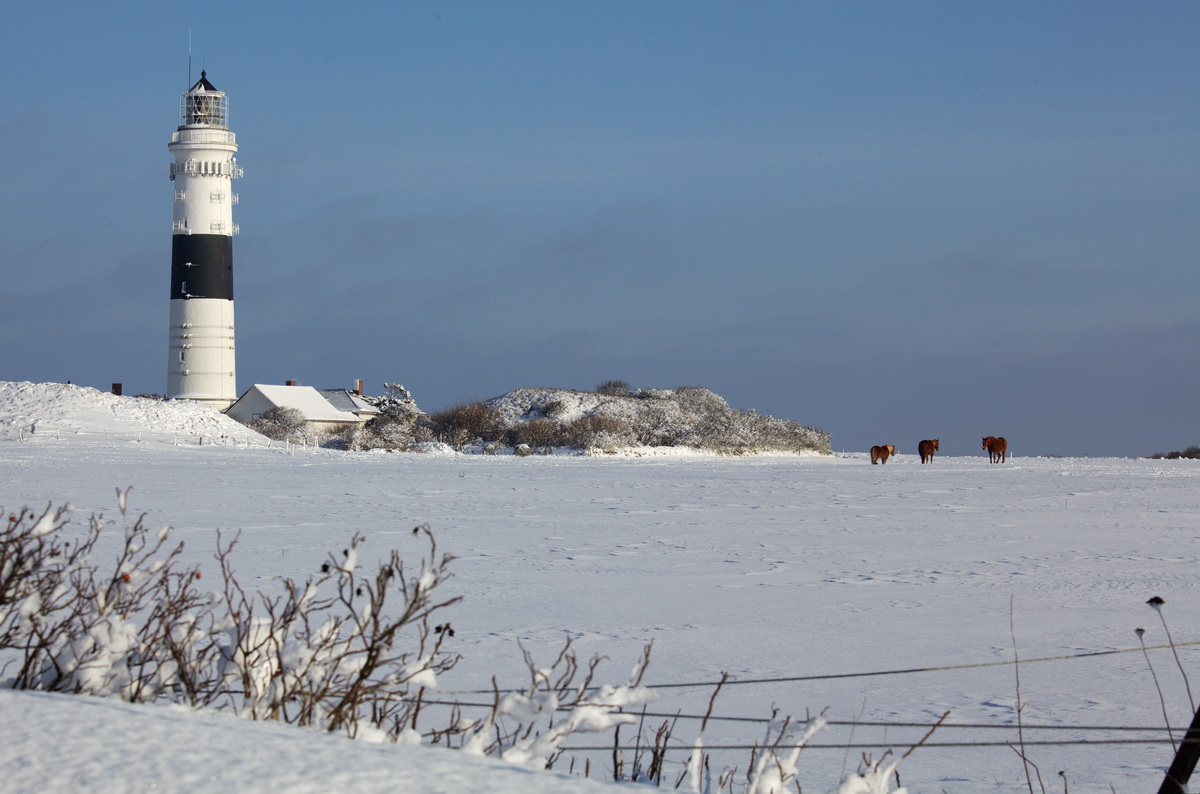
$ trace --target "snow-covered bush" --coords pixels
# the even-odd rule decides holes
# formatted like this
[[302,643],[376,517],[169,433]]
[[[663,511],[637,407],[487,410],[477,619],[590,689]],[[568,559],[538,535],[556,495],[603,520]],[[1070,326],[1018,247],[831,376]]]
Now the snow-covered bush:
[[556,418],[561,416],[568,408],[567,404],[562,400],[557,400],[553,399],[540,406],[540,411],[542,415],[548,418]]
[[628,382],[621,380],[609,380],[599,384],[595,389],[596,393],[608,396],[624,397],[629,396],[632,390]]
[[592,414],[580,417],[562,426],[563,439],[569,446],[579,449],[594,449],[609,451],[633,445],[635,437],[629,425],[617,417]]
[[351,735],[381,736],[395,741],[411,724],[419,703],[413,696],[419,690],[436,686],[438,676],[453,668],[459,657],[442,648],[453,632],[448,623],[431,627],[429,617],[459,600],[458,596],[439,600],[434,591],[449,577],[447,567],[454,557],[440,554],[430,529],[419,526],[413,533],[425,535],[429,549],[417,572],[407,569],[397,551],[391,551],[372,576],[361,575],[358,559],[363,538],[356,535],[341,553],[331,555],[321,568],[321,575],[301,583],[284,579],[284,596],[247,595],[238,584],[230,563],[234,542],[224,546],[219,555],[225,588],[227,645],[218,664],[222,689],[242,693],[233,703],[237,712],[256,719],[273,719]]
[[384,383],[386,394],[381,397],[362,396],[364,400],[378,409],[381,414],[369,420],[361,427],[354,429],[345,439],[345,448],[354,451],[377,449],[398,450],[407,450],[413,445],[435,440],[429,428],[426,415],[419,409],[410,392],[400,384]]
[[[563,434],[560,444],[582,449],[639,446],[661,447],[665,446],[684,447],[734,454],[775,451],[830,454],[830,435],[816,428],[803,426],[796,422],[731,408],[725,400],[706,388],[682,387],[674,389],[644,389],[615,395],[615,387],[593,393],[553,389],[520,389],[487,402],[512,426],[515,439],[528,424],[541,423],[537,432],[546,437],[552,436],[548,422],[556,423]],[[592,430],[601,425],[588,423],[608,422],[598,443]]]
[[286,441],[294,443],[303,443],[312,439],[312,433],[302,411],[293,407],[277,406],[263,412],[260,418],[247,423],[249,427],[259,433],[271,439],[278,441]]
[[482,445],[503,440],[509,427],[508,422],[491,406],[485,403],[472,403],[470,404],[458,405],[429,417],[429,426],[436,440],[460,448],[469,445]]
[[379,410],[382,416],[397,419],[414,419],[423,413],[418,407],[409,390],[399,383],[384,383],[385,394],[379,397],[363,395],[362,399]]
[[[194,583],[199,573],[194,569],[178,570],[176,561],[183,544],[167,546],[169,531],[150,533],[139,520],[125,527],[125,540],[110,569],[102,572],[91,560],[106,521],[93,515],[82,538],[65,539],[63,531],[70,508],[47,508],[40,512],[24,509],[8,516],[0,536],[0,657],[4,662],[4,685],[14,688],[119,696],[130,701],[152,700],[158,691],[177,685],[176,665],[164,640],[177,630],[177,624],[198,608],[203,610],[204,597],[197,593]],[[123,516],[127,492],[118,492]]]
[[346,433],[343,442],[343,448],[353,451],[380,449],[404,451],[410,449],[413,445],[433,441],[433,435],[428,426],[423,420],[423,415],[407,417],[383,415],[370,419],[360,427],[356,427]]
[[562,742],[575,733],[605,732],[618,726],[637,722],[636,715],[622,712],[624,708],[639,705],[655,700],[657,695],[641,683],[649,662],[650,646],[646,646],[623,686],[596,686],[594,675],[603,657],[593,656],[584,668],[567,640],[553,664],[547,668],[537,666],[528,650],[522,648],[530,679],[527,687],[502,694],[496,690],[492,707],[485,718],[458,724],[438,737],[451,744],[457,741],[462,749],[473,754],[498,755],[508,761],[536,769],[550,768],[558,756]]
[[0,656],[8,687],[117,697],[137,703],[162,700],[231,710],[252,719],[272,719],[350,735],[397,739],[412,726],[421,703],[415,694],[436,685],[437,677],[452,668],[459,658],[442,647],[454,635],[449,623],[430,624],[432,615],[460,600],[436,595],[453,557],[439,554],[432,533],[424,526],[413,531],[427,540],[428,551],[415,572],[392,550],[372,576],[363,575],[358,559],[363,538],[356,536],[340,554],[330,555],[319,574],[303,582],[283,579],[283,595],[246,593],[234,573],[231,557],[237,541],[218,542],[221,592],[200,592],[198,568],[180,569],[177,559],[183,544],[169,545],[170,527],[151,533],[140,518],[130,524],[125,511],[125,492],[118,492],[125,523],[124,540],[110,570],[94,561],[98,541],[108,522],[94,515],[82,540],[67,538],[67,509],[26,510],[10,515],[0,536]]
[[527,445],[532,451],[545,452],[552,448],[568,445],[562,425],[550,419],[542,417],[519,423],[513,429],[510,434],[515,446]]

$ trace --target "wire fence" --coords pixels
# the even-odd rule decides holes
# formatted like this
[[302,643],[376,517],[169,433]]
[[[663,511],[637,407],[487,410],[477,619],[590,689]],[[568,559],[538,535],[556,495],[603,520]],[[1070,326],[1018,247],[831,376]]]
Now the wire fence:
[[[927,741],[921,744],[921,750],[932,748],[1009,748],[1019,745],[1025,747],[1048,746],[1085,746],[1153,744],[1169,746],[1170,742],[1165,739],[1126,739],[1079,741],[1026,740],[1020,741],[985,741],[941,742]],[[805,750],[849,750],[864,749],[886,750],[907,743],[901,742],[858,742],[819,744],[809,742],[803,746]],[[705,751],[746,751],[763,750],[764,744],[706,744],[672,744],[669,749],[674,751],[687,752],[698,749]],[[649,749],[645,743],[638,745],[563,746],[559,749],[563,752],[606,752],[615,750],[630,752]]]
[[[1019,728],[1015,723],[969,723],[857,720],[825,720],[828,727],[899,729],[930,729],[936,726],[939,730],[952,729],[991,731],[1015,731]],[[637,717],[653,719],[739,723],[768,726],[781,724],[782,720],[776,718],[689,714],[678,712],[655,712],[638,710],[630,713]],[[1172,729],[1164,725],[1150,726],[1110,725],[1040,725],[1024,723],[1020,727],[1026,731],[1126,732],[1137,733],[1159,732],[1168,734]],[[439,706],[487,709],[493,708],[493,703],[478,703],[450,700],[422,699],[423,706]],[[570,712],[569,706],[556,709],[561,712]]]
[[[1022,721],[994,723],[954,723],[945,721],[826,720],[827,727],[852,730],[849,741],[805,744],[806,749],[883,750],[900,746],[921,744],[921,749],[1043,747],[1074,747],[1136,745],[1175,745],[1186,729],[1165,725],[1039,724]],[[1200,640],[1151,646],[1091,651],[1013,660],[854,672],[788,676],[647,684],[650,690],[671,690],[741,686],[762,686],[798,682],[893,676],[1071,661],[1200,645]],[[674,724],[680,721],[737,724],[774,729],[786,724],[777,717],[760,717],[643,710],[629,712],[639,719],[638,738],[634,743],[621,742],[617,734],[612,743],[567,745],[560,748],[562,752],[644,752],[649,748],[640,737],[647,720],[662,720]],[[895,737],[872,741],[854,738],[853,730],[867,729],[932,732],[936,728],[937,734],[979,732],[991,735],[986,738],[955,740],[922,740],[919,733],[907,742]],[[691,743],[671,741],[669,748],[673,752],[708,751],[761,751],[763,743]],[[423,706],[441,706],[459,709],[492,709],[496,703],[443,699],[422,699]],[[521,688],[443,691],[441,695],[489,695],[495,697],[528,691]],[[1057,733],[1071,733],[1071,737],[1043,738]],[[994,737],[998,731],[1012,735],[1006,738]]]
[[[887,676],[1011,666],[1017,666],[1058,661],[1077,660],[1131,653],[1141,653],[1154,650],[1173,649],[1200,645],[1200,640],[1150,646],[1083,652],[1050,656],[976,663],[955,664],[872,671],[745,679],[730,677],[724,680],[675,683],[670,682],[647,684],[648,688],[656,690],[688,688],[707,688],[801,682]],[[441,694],[466,695],[492,695],[524,692],[525,688],[501,688],[499,689],[447,690]]]

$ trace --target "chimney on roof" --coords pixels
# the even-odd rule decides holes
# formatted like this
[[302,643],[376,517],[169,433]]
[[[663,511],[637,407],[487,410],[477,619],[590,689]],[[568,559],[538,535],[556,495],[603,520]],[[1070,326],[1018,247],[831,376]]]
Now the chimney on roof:
[[294,380],[287,380],[285,383],[286,386],[296,386],[297,382]]
[[112,394],[118,396],[122,396],[123,388],[123,383],[112,383]]
[[356,385],[355,390],[357,395],[361,397],[363,394],[363,379],[356,379]]

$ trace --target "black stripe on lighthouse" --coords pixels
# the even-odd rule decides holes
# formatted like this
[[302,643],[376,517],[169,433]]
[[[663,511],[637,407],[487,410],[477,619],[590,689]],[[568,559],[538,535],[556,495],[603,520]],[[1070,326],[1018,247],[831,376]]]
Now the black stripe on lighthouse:
[[173,235],[172,243],[171,299],[206,298],[233,300],[232,251],[232,237],[226,235],[194,234],[190,235]]

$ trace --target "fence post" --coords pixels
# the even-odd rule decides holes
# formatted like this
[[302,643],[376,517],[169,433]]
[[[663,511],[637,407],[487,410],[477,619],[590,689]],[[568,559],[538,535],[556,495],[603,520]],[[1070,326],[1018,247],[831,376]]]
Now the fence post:
[[1198,709],[1188,730],[1178,749],[1170,767],[1159,790],[1159,794],[1183,794],[1187,791],[1186,787],[1191,775],[1200,759],[1200,709]]

